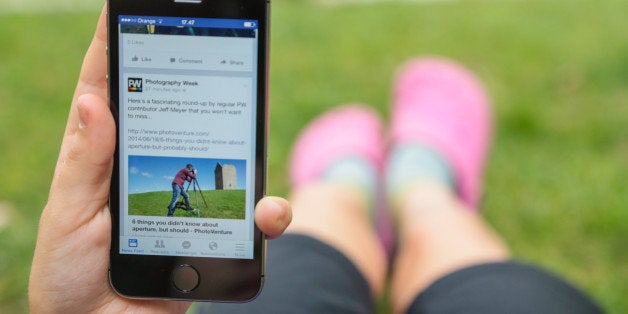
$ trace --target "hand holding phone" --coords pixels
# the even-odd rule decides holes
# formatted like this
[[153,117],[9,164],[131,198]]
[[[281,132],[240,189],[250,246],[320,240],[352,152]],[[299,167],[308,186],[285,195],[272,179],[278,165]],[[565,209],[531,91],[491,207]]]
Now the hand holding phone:
[[[107,96],[106,72],[106,11],[102,11],[93,41],[85,57],[72,104],[48,201],[42,213],[29,282],[29,303],[31,312],[63,312],[72,313],[90,311],[129,312],[160,312],[183,313],[190,303],[158,300],[150,301],[124,298],[114,292],[107,280],[111,221],[108,207],[109,184],[116,132],[109,106],[105,100]],[[290,207],[286,200],[274,197],[266,197],[259,202],[255,211],[255,220],[260,229],[270,238],[278,237],[290,222]],[[82,171],[80,176],[76,176],[76,168]]]

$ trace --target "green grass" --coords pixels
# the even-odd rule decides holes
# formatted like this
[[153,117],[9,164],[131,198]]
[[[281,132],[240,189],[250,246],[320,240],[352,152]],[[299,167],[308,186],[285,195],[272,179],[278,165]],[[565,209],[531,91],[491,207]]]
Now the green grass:
[[[628,210],[628,127],[628,33],[628,2],[619,0],[491,1],[471,1],[432,3],[391,3],[324,6],[314,1],[275,1],[272,5],[270,156],[268,194],[288,195],[286,163],[290,145],[303,125],[316,115],[338,104],[357,101],[371,104],[386,117],[394,71],[401,62],[416,55],[433,54],[449,56],[471,67],[486,83],[494,102],[496,125],[495,142],[487,170],[483,214],[503,236],[517,258],[540,264],[570,279],[590,293],[612,313],[624,313],[628,308]],[[27,312],[26,289],[39,214],[44,205],[77,73],[96,20],[96,13],[0,15],[0,168],[5,184],[0,191],[0,202],[11,203],[11,224],[0,231],[0,313]]]
[[[199,210],[201,218],[236,219],[245,219],[245,190],[212,190],[208,191],[197,192],[198,206],[196,206],[196,200],[193,192],[189,190],[190,203],[192,207]],[[139,193],[129,195],[129,215],[155,216],[165,216],[167,213],[167,207],[172,197],[172,191],[160,191],[156,192]],[[200,217],[197,211],[191,212],[180,209],[176,209],[174,215],[176,217]],[[206,208],[200,193],[204,196],[207,206]],[[183,201],[182,196],[178,200]]]

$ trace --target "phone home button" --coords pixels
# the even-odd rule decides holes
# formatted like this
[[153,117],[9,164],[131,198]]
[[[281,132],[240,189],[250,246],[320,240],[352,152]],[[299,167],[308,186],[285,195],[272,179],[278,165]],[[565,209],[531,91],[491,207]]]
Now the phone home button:
[[199,275],[196,269],[189,265],[179,265],[173,270],[172,275],[172,281],[175,288],[182,292],[190,292],[197,288],[199,281]]

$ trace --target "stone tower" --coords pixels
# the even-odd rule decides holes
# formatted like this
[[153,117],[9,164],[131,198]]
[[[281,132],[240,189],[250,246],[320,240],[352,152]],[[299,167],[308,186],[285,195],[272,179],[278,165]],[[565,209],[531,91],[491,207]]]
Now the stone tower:
[[234,165],[228,164],[221,165],[220,163],[217,163],[214,171],[215,175],[215,190],[231,190],[238,189],[236,168]]

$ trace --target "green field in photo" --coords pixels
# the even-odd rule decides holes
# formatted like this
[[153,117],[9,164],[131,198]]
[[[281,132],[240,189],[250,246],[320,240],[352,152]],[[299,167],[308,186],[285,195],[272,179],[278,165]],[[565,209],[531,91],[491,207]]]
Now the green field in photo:
[[[245,219],[245,190],[223,190],[197,191],[196,197],[193,190],[189,190],[190,204],[196,211],[187,211],[180,208],[175,210],[174,217],[208,218],[227,219]],[[160,191],[156,192],[151,192],[132,194],[129,195],[129,215],[154,216],[166,216],[168,211],[167,207],[171,201],[172,195],[172,191]],[[204,196],[207,206],[205,206],[202,196]],[[179,201],[183,201],[183,197],[179,196]]]

